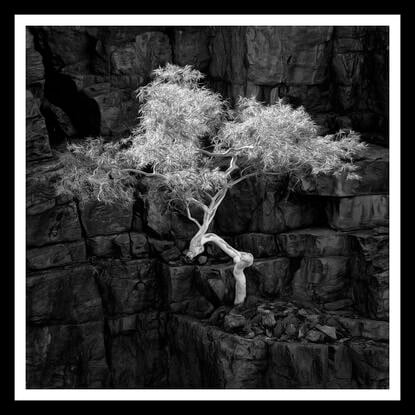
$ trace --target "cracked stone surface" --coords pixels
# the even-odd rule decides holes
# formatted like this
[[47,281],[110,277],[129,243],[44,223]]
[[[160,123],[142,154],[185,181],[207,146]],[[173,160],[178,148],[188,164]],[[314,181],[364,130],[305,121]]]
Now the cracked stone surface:
[[[389,297],[388,160],[386,124],[387,98],[384,89],[387,35],[383,28],[333,27],[317,28],[217,27],[213,28],[117,27],[38,27],[27,30],[26,182],[27,248],[27,388],[388,388]],[[70,197],[57,195],[54,186],[63,169],[53,154],[64,134],[80,136],[96,133],[110,138],[124,135],[136,124],[137,108],[134,90],[148,81],[151,68],[173,60],[181,64],[193,64],[208,74],[208,85],[232,99],[239,95],[254,96],[270,104],[280,97],[305,106],[325,131],[353,127],[373,143],[358,161],[364,174],[361,181],[345,182],[343,177],[306,178],[289,198],[285,198],[287,180],[250,180],[233,188],[220,207],[212,229],[238,249],[253,253],[256,261],[247,271],[247,303],[234,309],[232,265],[219,249],[208,245],[203,255],[190,265],[183,255],[196,227],[183,216],[166,212],[157,198],[144,200],[146,181],[141,182],[137,202],[127,207],[103,205],[97,202],[80,203]],[[378,78],[367,84],[367,69],[377,64]]]

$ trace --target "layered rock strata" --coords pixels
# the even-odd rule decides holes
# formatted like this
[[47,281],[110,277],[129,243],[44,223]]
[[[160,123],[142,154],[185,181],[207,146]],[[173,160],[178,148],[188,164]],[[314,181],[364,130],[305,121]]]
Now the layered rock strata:
[[218,211],[213,229],[232,245],[255,256],[255,262],[247,271],[247,303],[239,310],[232,309],[234,286],[229,258],[212,245],[196,263],[186,264],[183,254],[195,230],[193,224],[179,214],[164,212],[159,200],[146,198],[138,191],[136,203],[128,207],[109,206],[94,202],[81,202],[57,194],[54,186],[63,169],[54,153],[64,139],[93,134],[122,135],[135,125],[136,107],[133,90],[149,80],[150,71],[164,62],[190,63],[208,73],[210,83],[230,97],[253,94],[269,102],[281,96],[303,103],[328,125],[382,130],[385,112],[382,75],[370,84],[366,76],[370,64],[383,65],[386,32],[381,28],[151,28],[76,28],[31,28],[27,35],[26,177],[27,249],[27,388],[317,388],[388,388],[389,249],[388,226],[388,150],[374,145],[358,160],[363,178],[347,182],[344,177],[305,178],[287,198],[287,182],[252,179],[233,188]]

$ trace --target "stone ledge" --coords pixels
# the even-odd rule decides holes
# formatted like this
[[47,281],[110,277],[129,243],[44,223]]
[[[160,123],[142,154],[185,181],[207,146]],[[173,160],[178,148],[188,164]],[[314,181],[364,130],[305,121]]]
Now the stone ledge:
[[337,197],[347,197],[376,194],[387,194],[389,191],[389,149],[375,145],[368,145],[367,149],[361,153],[355,162],[359,169],[355,172],[362,177],[359,179],[347,180],[344,173],[340,176],[328,175],[321,175],[317,177],[307,177],[301,180],[296,191],[304,194]]
[[170,358],[170,369],[169,381],[171,387],[184,388],[200,387],[205,388],[360,388],[388,388],[388,347],[384,344],[366,340],[355,340],[341,344],[314,344],[297,342],[277,341],[256,337],[251,339],[235,334],[226,333],[216,327],[187,316],[172,315],[168,326]]
[[352,238],[346,233],[341,232],[328,228],[306,228],[283,233],[276,235],[279,252],[290,257],[309,257],[332,256],[348,256],[352,254],[354,247]]
[[340,198],[332,198],[327,201],[326,210],[329,224],[332,228],[340,230],[352,230],[370,228],[389,225],[389,195],[370,195]]

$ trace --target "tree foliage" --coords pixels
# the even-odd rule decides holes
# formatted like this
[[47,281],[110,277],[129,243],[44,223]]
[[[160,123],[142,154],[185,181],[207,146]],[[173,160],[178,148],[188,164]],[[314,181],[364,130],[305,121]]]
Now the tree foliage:
[[117,142],[106,142],[101,138],[89,139],[82,143],[69,145],[69,151],[61,156],[65,166],[65,172],[59,186],[60,191],[70,193],[81,199],[94,198],[107,203],[130,203],[133,198],[135,184],[139,177],[150,175],[153,179],[153,191],[164,191],[172,201],[186,205],[193,203],[201,205],[209,203],[215,195],[249,176],[265,174],[286,174],[297,175],[339,173],[346,172],[351,177],[356,177],[352,157],[364,147],[356,133],[352,132],[322,137],[318,135],[315,123],[302,107],[295,109],[279,101],[273,105],[265,106],[254,99],[240,98],[235,108],[231,110],[226,101],[202,85],[203,74],[189,66],[181,67],[168,64],[163,68],[155,69],[153,81],[139,89],[137,97],[140,103],[139,124],[130,136]]

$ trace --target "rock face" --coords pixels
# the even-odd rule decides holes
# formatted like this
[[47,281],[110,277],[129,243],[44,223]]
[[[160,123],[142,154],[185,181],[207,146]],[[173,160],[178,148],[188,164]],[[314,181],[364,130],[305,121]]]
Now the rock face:
[[197,321],[184,316],[174,316],[169,327],[169,347],[171,355],[170,360],[169,383],[175,387],[184,388],[256,388],[261,387],[261,377],[257,375],[264,370],[266,365],[266,344],[262,341],[241,339],[235,336],[222,332],[216,328],[202,325]]
[[296,272],[293,279],[293,295],[298,298],[322,303],[334,301],[342,298],[346,298],[350,296],[349,292],[350,284],[348,277],[348,257],[316,257],[314,258],[304,258],[301,262],[299,269]]
[[357,160],[355,162],[358,167],[357,173],[361,178],[348,180],[347,181],[345,173],[339,176],[329,175],[323,175],[301,178],[300,182],[297,184],[296,191],[307,194],[313,194],[322,196],[343,197],[350,197],[358,195],[372,195],[387,194],[389,187],[389,154],[388,149],[374,145],[369,145],[360,155],[356,156]]
[[335,229],[348,230],[367,228],[378,226],[387,226],[389,222],[389,199],[388,195],[370,195],[366,196],[358,196],[351,198],[340,198],[328,201],[327,212],[330,226]]
[[47,323],[66,324],[84,323],[90,321],[94,321],[102,319],[102,304],[100,295],[93,276],[93,268],[88,265],[81,265],[77,267],[69,267],[38,272],[31,274],[27,281],[27,300],[28,318],[29,322],[38,325]]
[[112,388],[132,388],[163,387],[167,386],[167,363],[168,353],[166,345],[166,313],[156,311],[146,312],[108,319],[109,333],[110,337],[109,344],[112,373],[111,371]]
[[43,88],[45,77],[45,73],[42,55],[35,49],[33,36],[28,30],[26,33],[26,59],[27,63],[26,68],[26,144],[27,160],[30,161],[44,159],[51,157],[51,152],[45,120],[41,113],[40,108],[43,95]]
[[83,227],[88,237],[89,236],[115,234],[123,232],[130,229],[132,220],[132,207],[116,206],[106,205],[102,203],[93,201],[80,204],[80,215]]
[[[165,211],[161,195],[146,198],[148,182],[140,183],[135,204],[128,206],[110,206],[95,202],[80,202],[68,196],[57,195],[55,187],[63,168],[52,152],[68,138],[92,135],[116,136],[126,134],[136,123],[137,110],[134,89],[148,82],[151,70],[165,63],[192,64],[207,74],[207,83],[231,99],[254,95],[267,103],[283,97],[295,105],[304,104],[323,125],[326,130],[351,127],[378,136],[386,131],[387,90],[382,89],[387,65],[387,34],[383,28],[333,27],[182,27],[35,27],[27,31],[26,185],[27,343],[27,388],[388,388],[389,323],[388,149],[372,144],[359,158],[361,180],[346,181],[344,177],[304,178],[287,199],[287,179],[248,180],[231,189],[219,209],[211,228],[237,249],[254,254],[254,264],[247,269],[247,301],[242,307],[233,308],[234,292],[233,263],[215,246],[210,244],[196,262],[188,264],[183,256],[197,228],[185,216]],[[377,78],[369,76],[374,66]]]
[[[137,105],[135,101],[135,89],[149,80],[152,70],[168,62],[183,66],[189,64],[205,72],[210,86],[232,100],[242,96],[254,96],[263,101],[271,103],[282,97],[295,105],[304,105],[315,117],[325,131],[348,127],[363,132],[374,140],[387,142],[388,72],[388,33],[385,27],[314,27],[310,26],[274,27],[159,27],[31,27],[28,35],[29,83],[46,80],[46,99],[56,110],[46,110],[49,132],[58,142],[71,131],[74,136],[96,135],[115,136],[127,134],[135,124]],[[37,135],[37,144],[41,148],[41,139]],[[375,81],[372,75],[375,69],[377,75]],[[36,42],[36,50],[33,46],[33,37]]]
[[82,262],[86,260],[86,250],[84,241],[77,241],[72,243],[63,243],[43,246],[43,247],[27,250],[27,264],[29,269],[36,270],[44,269],[71,264],[71,263]]
[[105,354],[104,331],[104,325],[102,321],[73,325],[56,325],[31,328],[28,332],[27,343],[27,384],[29,388],[104,388],[110,386],[110,373]]
[[279,233],[276,238],[278,246],[280,252],[285,252],[290,257],[315,257],[338,256],[349,256],[353,251],[354,246],[352,237],[348,233],[337,232],[330,229],[322,228],[306,228],[287,233]]
[[317,85],[326,82],[328,70],[328,59],[330,45],[329,41],[333,38],[333,27],[324,27],[248,27],[246,33],[246,40],[248,67],[247,77],[252,82],[258,85],[264,85],[274,87],[279,84]]
[[169,384],[177,388],[329,388],[388,388],[388,350],[386,345],[381,342],[367,344],[363,339],[356,339],[346,343],[330,344],[316,344],[280,341],[261,335],[254,338],[247,338],[243,335],[225,333],[216,327],[202,323],[186,316],[174,316],[169,327],[170,372]]
[[74,203],[70,203],[65,205],[57,206],[53,208],[36,215],[32,215],[28,218],[27,235],[27,242],[28,246],[40,246],[54,243],[75,241],[81,239],[81,228],[78,217],[76,207]]

